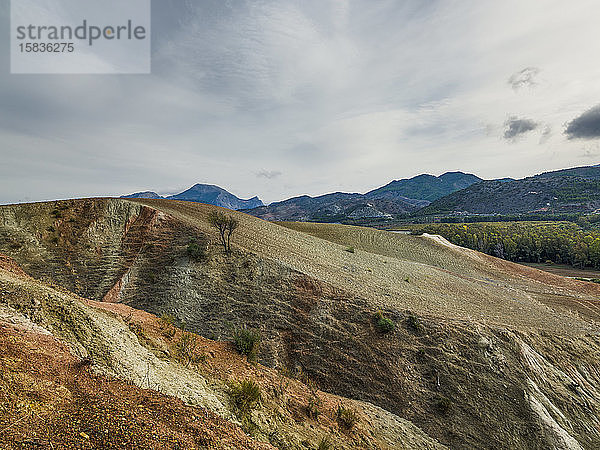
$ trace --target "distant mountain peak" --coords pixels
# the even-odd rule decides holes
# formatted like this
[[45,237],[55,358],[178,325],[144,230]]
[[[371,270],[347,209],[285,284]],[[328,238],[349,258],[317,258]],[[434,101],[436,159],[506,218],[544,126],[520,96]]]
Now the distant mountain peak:
[[197,183],[188,189],[178,194],[172,195],[167,197],[163,197],[151,191],[140,192],[121,197],[124,198],[153,198],[186,201],[209,204],[235,210],[257,208],[255,207],[263,206],[263,202],[256,195],[249,200],[241,199],[218,186],[210,184],[205,184]]
[[160,199],[164,198],[155,192],[151,191],[143,191],[145,192],[140,192],[121,196],[121,198],[139,198],[156,199]]

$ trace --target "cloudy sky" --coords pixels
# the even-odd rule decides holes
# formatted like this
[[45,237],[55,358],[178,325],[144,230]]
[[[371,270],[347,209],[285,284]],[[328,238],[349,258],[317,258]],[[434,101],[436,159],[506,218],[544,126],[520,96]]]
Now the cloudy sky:
[[199,182],[219,185],[242,197],[260,196],[266,203],[301,194],[319,194],[340,190],[362,193],[398,178],[460,169],[486,178],[521,177],[552,169],[600,163],[600,40],[598,32],[599,3],[593,0],[559,1],[287,0],[153,0],[152,75],[11,75],[9,61],[9,1],[0,0],[0,151],[0,203],[102,195],[117,195],[143,190],[173,193]]

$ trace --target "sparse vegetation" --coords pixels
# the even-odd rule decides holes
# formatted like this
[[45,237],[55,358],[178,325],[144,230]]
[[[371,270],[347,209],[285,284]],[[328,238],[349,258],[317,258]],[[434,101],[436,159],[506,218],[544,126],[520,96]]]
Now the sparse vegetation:
[[331,439],[329,436],[325,436],[320,439],[320,440],[317,446],[317,450],[330,450],[333,448],[332,444]]
[[423,330],[423,327],[421,323],[417,317],[411,314],[407,317],[406,322],[407,322],[407,326],[414,331],[419,332]]
[[186,366],[195,365],[206,360],[206,355],[202,354],[198,352],[199,349],[198,336],[192,333],[183,331],[179,339],[175,344],[176,358]]
[[257,356],[260,344],[261,338],[260,332],[257,330],[244,327],[239,327],[234,330],[233,339],[236,348],[239,353],[246,356],[249,361],[254,361]]
[[194,238],[188,245],[186,251],[188,257],[194,261],[198,262],[202,261],[206,259],[206,252],[205,247],[201,246]]
[[219,211],[213,211],[208,216],[208,223],[219,231],[221,243],[227,255],[231,253],[231,238],[235,230],[238,228],[239,224],[238,220],[229,215],[227,215]]
[[251,411],[259,407],[262,400],[262,395],[260,385],[253,380],[249,379],[245,379],[245,380],[233,382],[229,384],[229,389],[228,393],[241,418],[247,418],[251,412]]
[[159,321],[159,326],[163,335],[164,336],[170,339],[174,336],[176,331],[175,326],[175,322],[176,320],[174,315],[170,314],[162,314]]
[[317,420],[320,414],[320,409],[322,406],[322,401],[318,394],[318,388],[316,384],[311,379],[307,384],[310,391],[310,395],[307,407],[307,413],[308,417]]
[[374,315],[375,326],[378,332],[385,334],[389,333],[393,331],[395,327],[395,323],[390,319],[384,316],[384,315],[380,310]]
[[351,430],[356,424],[358,420],[357,413],[353,409],[344,406],[340,404],[336,412],[336,420],[341,429],[347,430]]

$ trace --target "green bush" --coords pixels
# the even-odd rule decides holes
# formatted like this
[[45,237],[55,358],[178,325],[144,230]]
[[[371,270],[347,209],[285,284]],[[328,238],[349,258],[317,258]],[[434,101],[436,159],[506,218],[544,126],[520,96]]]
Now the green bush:
[[308,401],[307,410],[307,416],[316,420],[320,414],[320,409],[322,405],[322,401],[316,392],[317,391],[312,391]]
[[350,246],[346,248],[345,251],[349,253],[355,253],[355,251],[354,247]]
[[352,429],[358,421],[358,417],[355,411],[349,407],[345,407],[340,404],[336,412],[336,419],[340,427],[346,430]]
[[237,350],[240,354],[245,355],[249,361],[254,361],[257,356],[260,344],[261,336],[259,330],[250,329],[245,327],[241,327],[234,330],[233,341]]
[[195,240],[193,240],[188,244],[186,252],[189,257],[193,260],[197,262],[206,259],[206,250]]
[[184,331],[179,339],[175,344],[175,348],[176,358],[185,365],[188,366],[197,364],[206,360],[206,355],[198,353],[198,337],[192,333]]
[[394,322],[390,319],[384,316],[382,312],[378,311],[375,315],[375,326],[378,331],[383,334],[386,334],[393,331],[395,327]]
[[329,450],[333,448],[331,440],[328,436],[325,436],[321,438],[317,447],[317,450]]
[[254,381],[250,379],[247,379],[240,382],[234,382],[230,383],[228,392],[233,404],[238,411],[241,417],[247,417],[251,411],[259,407],[262,400],[262,395],[260,386]]
[[412,315],[409,315],[407,319],[407,323],[409,328],[413,329],[415,331],[422,331],[423,327],[419,320],[416,316]]

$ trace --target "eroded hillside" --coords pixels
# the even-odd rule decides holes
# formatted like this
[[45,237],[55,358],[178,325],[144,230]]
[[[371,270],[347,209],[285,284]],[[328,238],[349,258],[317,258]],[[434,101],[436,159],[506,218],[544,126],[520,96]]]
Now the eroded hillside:
[[[90,301],[31,279],[10,259],[0,256],[0,344],[0,393],[5,397],[0,407],[0,445],[12,447],[76,448],[219,448],[223,449],[315,448],[324,440],[336,448],[433,449],[445,448],[408,421],[368,403],[346,399],[320,391],[305,380],[293,379],[281,372],[246,362],[229,343],[217,343],[182,330],[165,320],[121,304]],[[231,393],[232,387],[244,380],[251,380],[260,388],[260,404],[243,416]],[[339,405],[354,412],[356,422],[348,429],[341,426],[336,414]],[[307,408],[311,401],[318,406],[318,414]]]
[[[259,362],[305,375],[325,391],[371,403],[415,424],[432,438],[452,448],[595,448],[600,446],[598,391],[599,383],[598,286],[546,274],[469,251],[432,238],[401,235],[361,228],[313,224],[288,224],[284,227],[231,211],[241,223],[234,239],[234,254],[224,256],[206,219],[213,207],[182,202],[99,199],[0,207],[0,250],[14,257],[27,273],[99,302],[123,303],[158,315],[172,314],[188,328],[209,338],[230,339],[232,327],[244,325],[262,329],[263,343]],[[396,325],[388,335],[377,331],[373,318],[378,309]],[[187,251],[190,241],[199,244],[206,254],[193,258]]]

